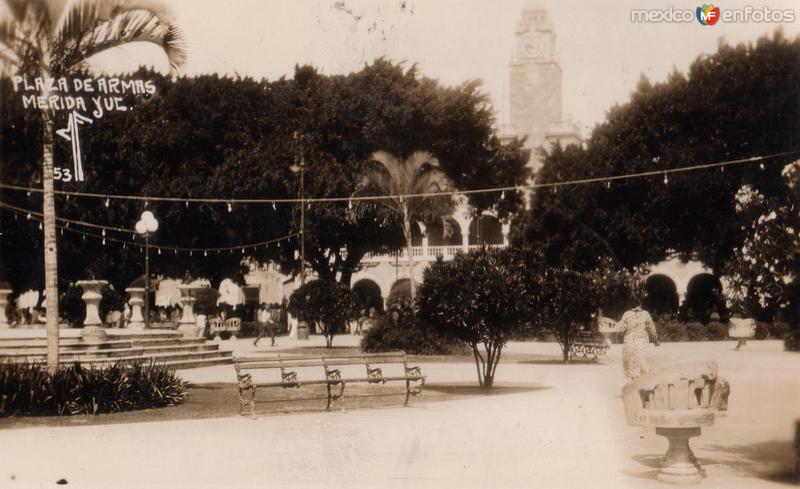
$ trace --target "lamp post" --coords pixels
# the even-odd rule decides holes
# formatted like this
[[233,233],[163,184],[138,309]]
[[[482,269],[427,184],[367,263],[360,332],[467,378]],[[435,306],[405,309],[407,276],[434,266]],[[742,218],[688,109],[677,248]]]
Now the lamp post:
[[[301,228],[300,232],[301,238],[301,251],[300,255],[301,263],[301,269],[300,276],[301,286],[305,285],[305,251],[304,220],[305,212],[304,189],[304,177],[305,165],[303,152],[301,146],[300,151],[300,160],[299,164],[293,164],[290,168],[292,172],[297,173],[299,172],[300,178],[300,193],[301,215]],[[295,140],[297,140],[297,134],[295,134]]]
[[[295,163],[290,167],[291,171],[300,175],[300,193],[301,215],[301,228],[300,232],[301,238],[301,246],[300,257],[301,261],[300,280],[300,285],[302,288],[305,284],[305,210],[304,179],[305,163],[302,145],[300,143],[299,150],[299,164]],[[308,327],[304,320],[298,320],[297,325],[293,333],[298,340],[308,340]],[[296,144],[299,140],[298,133],[295,131],[294,138]]]
[[136,223],[135,228],[137,234],[144,236],[145,242],[145,294],[144,301],[145,315],[144,320],[146,329],[149,328],[149,235],[158,229],[158,223],[151,211],[144,211],[141,215],[140,220]]

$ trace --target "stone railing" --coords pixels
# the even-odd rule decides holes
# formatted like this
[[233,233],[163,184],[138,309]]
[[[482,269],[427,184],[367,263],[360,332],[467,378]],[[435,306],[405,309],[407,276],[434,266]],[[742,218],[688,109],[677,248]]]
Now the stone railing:
[[[445,246],[418,246],[412,247],[411,252],[413,258],[418,261],[434,261],[439,257],[448,260],[452,259],[457,253],[483,247],[483,245],[470,245],[466,247],[459,245],[449,245]],[[396,252],[385,254],[377,254],[369,253],[365,255],[361,262],[364,263],[375,263],[392,262],[396,261],[403,262],[407,261],[407,249],[405,248]],[[488,247],[506,247],[502,244],[496,244],[494,245],[485,245]]]

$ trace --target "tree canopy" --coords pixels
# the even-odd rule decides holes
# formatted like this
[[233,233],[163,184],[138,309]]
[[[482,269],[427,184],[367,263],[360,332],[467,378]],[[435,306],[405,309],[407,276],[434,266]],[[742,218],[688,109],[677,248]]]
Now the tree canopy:
[[[312,198],[352,196],[370,154],[381,149],[405,157],[421,149],[432,153],[458,189],[523,184],[527,157],[520,141],[502,145],[492,130],[492,113],[476,82],[448,88],[416,70],[381,59],[350,75],[322,75],[310,66],[297,67],[293,77],[273,81],[210,76],[170,78],[142,70],[132,76],[152,80],[157,88],[155,94],[125,101],[133,110],[107,114],[82,133],[86,181],[79,184],[55,182],[63,189],[93,193],[227,199],[246,198],[299,198],[299,177],[289,169],[303,155],[305,163],[305,197]],[[201,251],[152,253],[151,270],[168,276],[201,275],[216,281],[242,273],[242,257],[278,262],[287,274],[299,270],[299,237],[256,249],[216,252],[213,248],[261,242],[299,232],[299,205],[204,203],[111,200],[57,196],[58,216],[131,229],[146,206],[162,224],[151,238],[151,245],[195,248]],[[401,221],[390,213],[376,208],[368,212],[353,212],[347,201],[309,203],[306,213],[305,239],[307,264],[323,279],[347,282],[365,253],[395,250],[403,245]],[[116,244],[111,238],[133,240],[132,233],[109,233],[105,247],[99,237],[84,239],[68,230],[59,236],[60,276],[65,282],[91,275],[112,280],[119,289],[143,272],[140,248]],[[13,90],[0,90],[3,108],[1,145],[3,182],[28,186],[42,177],[36,166],[40,137],[34,121],[27,121]],[[41,266],[34,258],[41,246],[36,224],[3,211],[3,272],[16,288],[34,286]],[[478,210],[493,209],[505,217],[521,204],[522,195],[472,195],[469,201]],[[23,192],[4,192],[4,202],[39,211],[40,206]],[[69,146],[57,141],[56,162],[68,160]]]
[[[621,175],[748,158],[800,150],[800,39],[788,40],[778,31],[773,37],[760,39],[756,44],[732,46],[721,44],[717,53],[698,57],[685,74],[675,71],[663,82],[654,84],[643,78],[628,103],[610,109],[606,121],[597,126],[584,146],[554,147],[547,152],[543,167],[535,179],[543,183]],[[674,251],[686,256],[693,254],[717,271],[746,237],[745,223],[736,212],[736,193],[744,183],[780,201],[786,201],[787,189],[779,174],[786,163],[798,157],[796,153],[762,161],[714,169],[546,189],[536,192],[530,211],[515,223],[512,241],[543,249],[550,264],[567,264],[576,270],[591,269],[604,257],[611,257],[624,267],[659,262]]]

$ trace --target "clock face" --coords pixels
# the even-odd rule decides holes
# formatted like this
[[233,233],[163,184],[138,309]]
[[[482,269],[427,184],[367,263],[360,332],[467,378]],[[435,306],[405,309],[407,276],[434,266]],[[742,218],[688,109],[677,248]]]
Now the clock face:
[[523,49],[525,56],[529,57],[534,58],[542,56],[544,52],[544,48],[543,43],[541,39],[527,39],[523,45]]

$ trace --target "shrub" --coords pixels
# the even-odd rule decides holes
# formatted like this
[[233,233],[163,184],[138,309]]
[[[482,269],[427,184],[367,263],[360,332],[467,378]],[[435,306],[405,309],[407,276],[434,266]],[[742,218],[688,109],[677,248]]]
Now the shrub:
[[703,341],[709,339],[708,334],[708,327],[698,322],[692,322],[686,324],[686,328],[687,336],[689,341]]
[[714,341],[728,340],[728,335],[729,325],[718,322],[712,322],[707,325],[707,329],[706,333],[709,340]]
[[656,322],[656,329],[659,340],[664,342],[679,341],[682,339],[684,329],[682,325],[676,321],[671,319],[663,322],[660,321]]
[[321,331],[326,340],[326,347],[330,348],[335,334],[344,331],[346,323],[357,318],[358,309],[355,295],[347,285],[337,282],[319,279],[307,283],[293,292],[289,302],[289,311],[301,321],[306,321],[316,326],[316,331]]
[[82,299],[83,289],[75,285],[70,285],[65,291],[61,293],[59,301],[59,312],[62,318],[74,328],[82,327],[86,312],[86,306]]
[[754,337],[755,339],[760,340],[766,339],[768,337],[769,333],[770,324],[766,322],[760,321],[756,321],[756,329]]
[[480,385],[486,389],[491,388],[502,351],[509,337],[529,319],[529,292],[526,277],[527,261],[521,258],[515,249],[479,249],[466,254],[459,253],[450,261],[437,260],[424,272],[424,280],[419,290],[419,316],[445,335],[457,338],[469,346],[473,353]]
[[108,413],[155,407],[171,406],[182,403],[185,398],[187,384],[179,378],[168,367],[150,362],[118,362],[111,366],[100,368],[84,368],[79,363],[60,367],[51,375],[44,364],[0,364],[0,390],[4,397],[0,402],[0,416],[28,415],[33,416],[95,414]]
[[796,329],[787,333],[784,337],[784,344],[785,350],[795,352],[800,351],[800,329]]
[[770,333],[774,338],[779,339],[783,339],[789,333],[791,329],[788,323],[781,321],[774,321],[772,324]]
[[453,354],[463,354],[468,352],[459,340],[444,335],[427,323],[418,318],[414,304],[409,298],[403,297],[398,299],[395,305],[388,313],[379,317],[373,327],[366,331],[361,341],[361,349],[366,352],[380,352],[401,350],[409,353],[422,355]]

